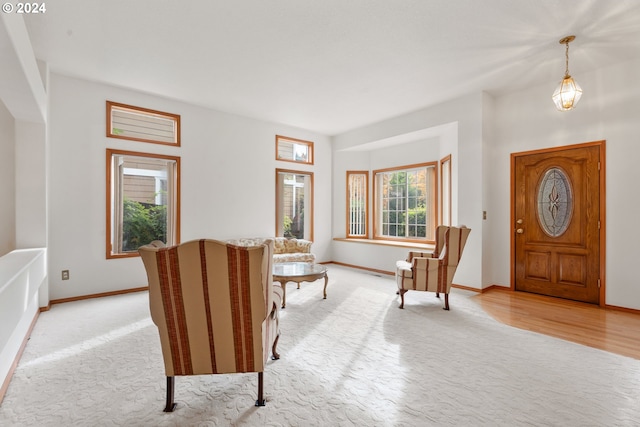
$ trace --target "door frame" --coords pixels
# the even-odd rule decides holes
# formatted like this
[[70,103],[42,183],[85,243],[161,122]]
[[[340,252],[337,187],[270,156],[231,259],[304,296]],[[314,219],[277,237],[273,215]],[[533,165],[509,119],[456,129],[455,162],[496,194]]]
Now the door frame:
[[511,178],[510,189],[510,249],[510,290],[515,292],[515,270],[516,264],[515,229],[514,225],[516,220],[515,215],[515,168],[516,158],[536,154],[553,153],[559,151],[578,148],[585,148],[593,146],[600,146],[599,166],[600,172],[599,176],[600,196],[599,200],[600,216],[600,228],[599,232],[600,254],[599,266],[600,272],[599,307],[605,307],[606,285],[606,151],[606,140],[600,140],[591,142],[519,152],[511,153],[511,157],[510,174]]

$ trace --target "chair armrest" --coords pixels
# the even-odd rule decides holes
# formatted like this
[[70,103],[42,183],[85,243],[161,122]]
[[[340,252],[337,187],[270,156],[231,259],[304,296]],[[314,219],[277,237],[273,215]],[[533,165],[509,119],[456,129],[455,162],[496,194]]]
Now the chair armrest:
[[432,253],[434,252],[424,252],[410,251],[407,260],[407,262],[412,262],[413,259],[417,257],[428,258],[432,258],[434,254]]
[[408,271],[410,272],[412,268],[412,264],[405,261],[399,260],[400,261],[396,261],[396,270],[401,270]]
[[412,261],[412,269],[419,270],[438,270],[440,263],[440,259],[436,258],[426,257],[414,257]]

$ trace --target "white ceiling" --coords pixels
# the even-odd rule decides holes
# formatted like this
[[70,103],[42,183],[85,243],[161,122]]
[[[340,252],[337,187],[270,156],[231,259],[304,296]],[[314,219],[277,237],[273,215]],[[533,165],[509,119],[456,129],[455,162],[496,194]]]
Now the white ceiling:
[[548,84],[549,96],[565,72],[565,47],[557,42],[566,35],[575,34],[577,39],[570,45],[570,71],[579,83],[581,72],[640,57],[640,0],[209,0],[58,0],[46,3],[46,14],[23,16],[37,58],[48,62],[52,71],[150,93],[220,110],[333,135],[481,90],[494,95],[521,89],[530,84]]

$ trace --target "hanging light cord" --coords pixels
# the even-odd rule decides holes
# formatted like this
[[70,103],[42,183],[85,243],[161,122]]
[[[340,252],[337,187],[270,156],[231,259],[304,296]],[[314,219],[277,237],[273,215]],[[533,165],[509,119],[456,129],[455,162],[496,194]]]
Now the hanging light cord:
[[566,46],[566,50],[565,55],[566,59],[566,63],[565,78],[569,77],[569,68],[568,70],[569,57],[568,53],[569,49],[569,43],[568,40],[565,44]]

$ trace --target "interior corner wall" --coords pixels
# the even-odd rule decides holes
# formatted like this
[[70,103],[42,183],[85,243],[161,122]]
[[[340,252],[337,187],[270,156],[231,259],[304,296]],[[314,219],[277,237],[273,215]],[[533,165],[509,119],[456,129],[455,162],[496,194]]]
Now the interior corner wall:
[[[474,288],[482,288],[482,222],[481,218],[482,204],[482,124],[482,93],[476,93],[437,106],[424,109],[335,136],[333,140],[333,149],[335,153],[360,145],[451,123],[457,123],[458,151],[453,163],[453,172],[457,180],[457,217],[452,218],[455,223],[464,224],[472,229],[465,251],[464,257],[456,273],[455,283]],[[334,241],[332,246],[334,261],[371,268],[395,271],[395,261],[406,257],[407,249],[387,246],[338,241]],[[334,237],[345,236],[339,225],[345,223],[345,202],[340,202],[344,190],[334,187],[337,202],[333,205]],[[342,183],[345,179],[335,167],[334,179],[340,178]]]
[[37,248],[45,248],[47,244],[47,208],[46,204],[47,198],[46,190],[47,186],[46,146],[46,125],[42,123],[33,123],[20,120],[15,120],[15,137],[16,141],[15,156],[15,162],[16,176],[15,180],[16,194],[16,247],[20,249]]
[[[141,287],[147,284],[145,269],[139,258],[106,259],[106,148],[180,156],[181,164],[181,241],[202,238],[270,237],[275,235],[275,168],[283,168],[314,172],[314,243],[312,249],[320,262],[330,260],[331,216],[331,146],[329,137],[305,130],[221,112],[143,93],[57,74],[51,72],[49,86],[49,238],[48,243],[50,296],[52,300]],[[105,105],[107,100],[181,115],[181,146],[177,147],[111,138],[106,138]],[[314,142],[314,165],[301,165],[275,160],[275,134]],[[60,270],[70,270],[70,279],[62,282]]]
[[446,131],[440,136],[439,141],[440,149],[439,160],[440,160],[449,155],[451,156],[451,192],[452,196],[451,205],[451,215],[452,225],[467,225],[458,221],[459,215],[459,199],[453,196],[459,193],[459,155],[458,132],[458,123],[452,123],[446,127]]
[[508,285],[510,281],[510,231],[513,227],[510,223],[510,157],[512,153],[602,140],[606,140],[606,262],[605,280],[607,305],[640,310],[640,289],[637,272],[634,268],[640,256],[640,229],[637,225],[637,214],[640,210],[637,187],[640,182],[640,170],[637,160],[640,156],[638,137],[640,133],[640,85],[632,84],[640,73],[640,60],[609,66],[587,73],[574,72],[584,92],[581,101],[573,111],[557,112],[550,98],[557,82],[549,82],[524,91],[495,98],[495,138],[487,148],[488,163],[492,165],[485,188],[488,192],[492,241],[491,249],[485,253],[492,265],[492,279],[495,283]]
[[[497,284],[492,281],[494,276],[492,270],[494,266],[489,255],[492,251],[494,230],[496,223],[492,219],[495,212],[490,200],[491,195],[494,190],[491,186],[485,185],[482,192],[483,217],[482,222],[483,231],[482,254],[483,288]],[[495,124],[496,126],[494,99],[488,93],[483,93],[482,125],[482,146],[483,154],[482,165],[483,169],[482,174],[484,183],[489,182],[491,171],[494,164],[490,156],[491,150],[491,143],[495,138]]]
[[15,130],[13,117],[0,99],[0,257],[10,252],[16,248],[15,232]]

